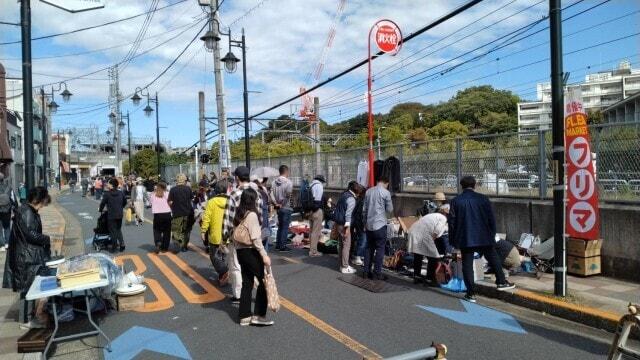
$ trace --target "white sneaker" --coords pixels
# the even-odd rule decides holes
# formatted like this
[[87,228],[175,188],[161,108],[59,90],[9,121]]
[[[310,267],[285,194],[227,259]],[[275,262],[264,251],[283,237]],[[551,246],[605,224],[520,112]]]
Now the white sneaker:
[[2,246],[1,248],[0,246],[0,252],[5,252],[7,251],[7,247],[6,246]]
[[341,273],[344,274],[352,274],[356,273],[356,270],[353,268],[349,266],[350,267],[342,268],[341,269]]
[[357,256],[357,258],[356,256],[353,262],[353,264],[357,266],[361,266],[363,265],[363,261],[361,257]]

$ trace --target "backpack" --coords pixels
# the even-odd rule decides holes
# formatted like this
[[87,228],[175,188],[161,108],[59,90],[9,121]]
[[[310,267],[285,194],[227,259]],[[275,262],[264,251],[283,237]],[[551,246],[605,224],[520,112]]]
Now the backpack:
[[303,179],[301,183],[300,190],[300,206],[304,212],[308,212],[314,210],[315,206],[315,202],[313,196],[312,190],[312,186],[308,180]]
[[0,183],[0,213],[6,213],[11,211],[11,207],[12,203],[10,194],[11,190],[10,186],[6,183],[2,183],[1,185]]
[[341,196],[337,204],[333,213],[333,221],[340,225],[345,225],[346,221],[347,201],[349,197],[354,197],[352,193],[346,190]]

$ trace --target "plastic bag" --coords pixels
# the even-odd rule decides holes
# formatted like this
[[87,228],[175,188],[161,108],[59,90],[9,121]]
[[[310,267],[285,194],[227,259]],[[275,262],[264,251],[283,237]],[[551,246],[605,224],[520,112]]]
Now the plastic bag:
[[458,293],[460,292],[464,292],[467,290],[463,280],[459,278],[454,277],[446,284],[441,285],[441,289],[442,288],[449,291]]

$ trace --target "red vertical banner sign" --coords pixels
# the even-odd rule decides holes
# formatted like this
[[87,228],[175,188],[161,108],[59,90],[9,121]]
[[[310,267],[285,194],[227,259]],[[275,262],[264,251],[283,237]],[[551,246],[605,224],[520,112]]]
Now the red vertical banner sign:
[[590,138],[587,123],[587,117],[582,104],[580,89],[569,89],[565,96],[565,156],[567,183],[566,230],[569,237],[590,240],[594,240],[599,238],[600,221],[598,205],[599,201],[592,155],[590,144]]

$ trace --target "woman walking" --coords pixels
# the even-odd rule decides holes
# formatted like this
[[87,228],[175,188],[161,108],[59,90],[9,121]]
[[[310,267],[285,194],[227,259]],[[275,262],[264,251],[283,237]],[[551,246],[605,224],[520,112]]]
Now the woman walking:
[[151,205],[153,216],[153,229],[155,248],[156,253],[167,251],[170,243],[171,223],[172,220],[171,209],[168,203],[168,195],[166,183],[160,182],[155,186],[155,190],[149,199]]
[[142,178],[138,178],[135,184],[132,188],[131,200],[133,202],[136,219],[136,225],[139,226],[143,224],[145,220],[144,213],[146,195],[146,189],[142,183]]
[[[266,320],[267,304],[267,295],[264,282],[265,266],[271,266],[271,261],[262,245],[261,232],[261,217],[260,210],[256,208],[258,193],[251,188],[247,188],[242,193],[239,206],[233,219],[234,231],[232,236],[237,253],[237,257],[241,268],[242,280],[242,285],[239,309],[240,326],[252,325],[259,326],[268,326],[273,325],[273,321]],[[254,312],[251,311],[251,303],[255,277],[259,283],[256,293]],[[250,238],[250,245],[238,241],[242,233],[239,229],[246,229],[248,234],[244,233]]]

